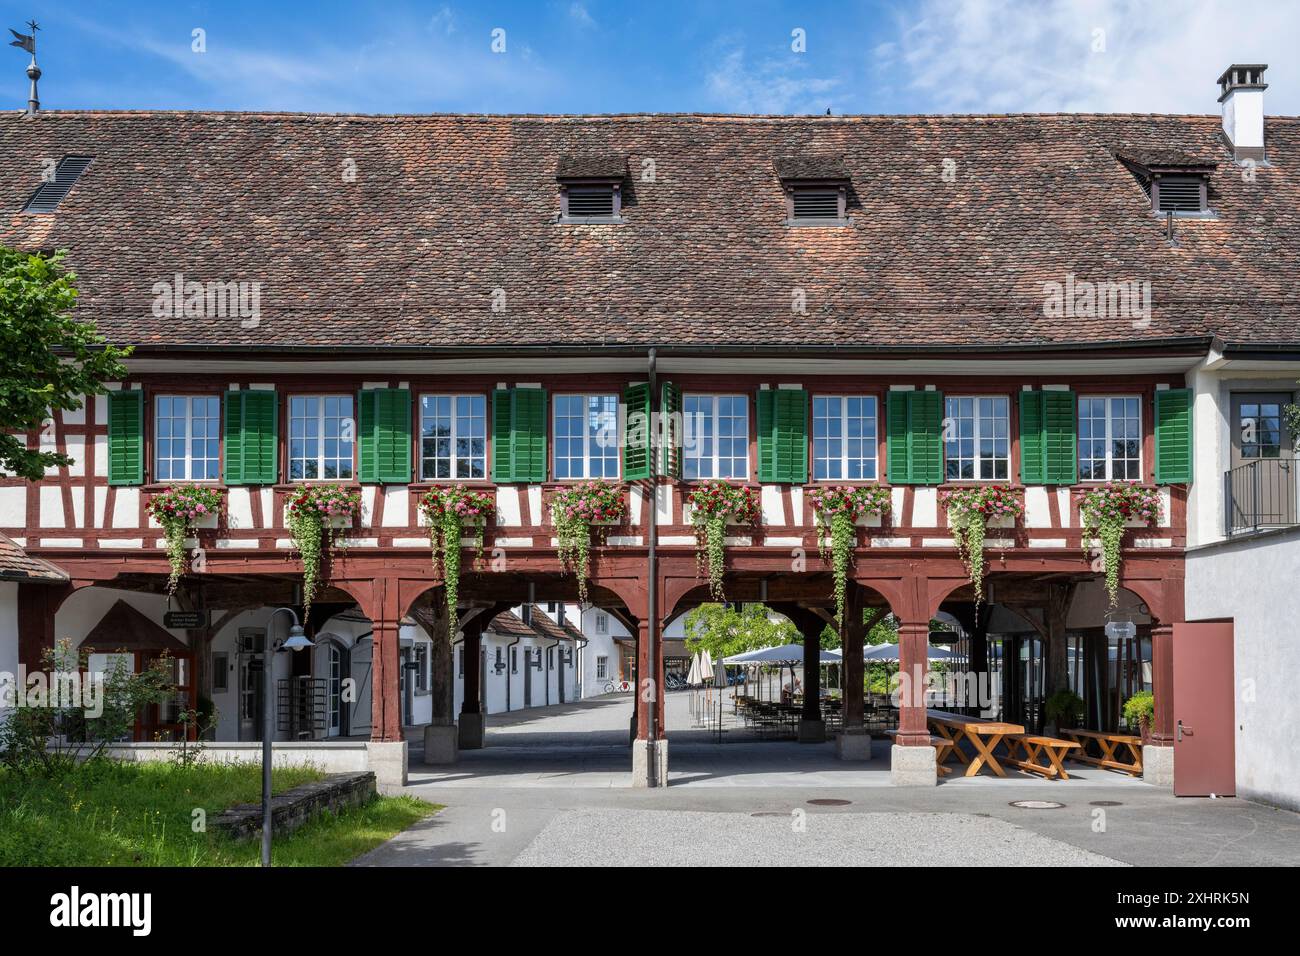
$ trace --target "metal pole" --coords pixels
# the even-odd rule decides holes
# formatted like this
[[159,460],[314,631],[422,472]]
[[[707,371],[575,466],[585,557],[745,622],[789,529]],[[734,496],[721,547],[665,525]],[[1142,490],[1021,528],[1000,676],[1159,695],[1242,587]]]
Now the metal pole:
[[275,650],[272,634],[272,625],[275,618],[281,612],[289,613],[297,625],[297,615],[290,608],[277,608],[267,621],[267,632],[264,638],[263,667],[262,799],[262,840],[261,865],[269,868],[271,864],[272,830],[272,811],[271,806],[273,737],[274,733],[272,694],[273,690],[273,666]]

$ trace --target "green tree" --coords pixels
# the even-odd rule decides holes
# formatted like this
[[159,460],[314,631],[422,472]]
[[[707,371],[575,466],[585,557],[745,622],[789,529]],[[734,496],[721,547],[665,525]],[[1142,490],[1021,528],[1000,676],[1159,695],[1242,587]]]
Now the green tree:
[[106,381],[126,376],[121,360],[131,351],[108,346],[93,324],[72,318],[76,298],[75,275],[62,267],[62,252],[47,256],[0,246],[0,466],[31,481],[40,480],[46,467],[70,465],[69,457],[51,450],[27,449],[24,439],[26,433],[38,432],[51,410],[69,411],[82,407],[82,397],[100,393]]
[[793,623],[783,617],[773,615],[770,609],[760,604],[746,604],[738,611],[730,605],[718,604],[703,604],[688,612],[685,620],[686,646],[692,654],[706,649],[714,660],[751,650],[800,642],[801,638]]

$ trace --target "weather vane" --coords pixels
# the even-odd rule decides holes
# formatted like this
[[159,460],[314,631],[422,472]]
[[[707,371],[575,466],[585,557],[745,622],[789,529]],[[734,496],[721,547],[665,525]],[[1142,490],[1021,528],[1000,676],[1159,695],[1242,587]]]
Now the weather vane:
[[36,33],[40,29],[38,23],[33,19],[26,24],[31,30],[31,34],[23,34],[10,28],[11,33],[15,38],[9,44],[18,47],[31,55],[31,61],[26,71],[30,81],[30,90],[27,111],[29,115],[37,112],[40,107],[37,89],[37,82],[42,74],[36,60]]

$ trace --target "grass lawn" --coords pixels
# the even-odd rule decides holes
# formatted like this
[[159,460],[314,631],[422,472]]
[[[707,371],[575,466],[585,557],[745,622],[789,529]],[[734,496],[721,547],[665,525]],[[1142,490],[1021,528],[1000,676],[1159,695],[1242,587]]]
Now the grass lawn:
[[[166,763],[122,764],[97,760],[63,776],[22,778],[0,769],[0,866],[254,866],[260,861],[260,840],[235,842],[210,832],[193,832],[194,811],[201,807],[210,819],[233,804],[260,802],[261,766],[204,764],[184,768]],[[319,817],[292,834],[274,839],[273,861],[276,866],[335,866],[344,864],[438,809],[434,805],[409,797],[380,797],[366,806]],[[276,793],[324,775],[310,768],[284,768],[273,771],[273,788]]]

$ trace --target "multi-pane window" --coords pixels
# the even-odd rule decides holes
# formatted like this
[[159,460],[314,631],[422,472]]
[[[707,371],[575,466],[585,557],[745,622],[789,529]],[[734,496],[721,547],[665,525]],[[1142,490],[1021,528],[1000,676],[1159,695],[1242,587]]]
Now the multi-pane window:
[[[426,643],[416,643],[413,647],[413,653],[415,666],[415,691],[425,694],[429,689],[429,653],[430,645]],[[463,677],[463,646],[461,650],[460,671]]]
[[354,439],[353,398],[349,395],[332,396],[291,396],[289,402],[289,480],[326,480],[349,479],[353,477]]
[[421,399],[421,475],[424,480],[481,479],[486,478],[486,395],[423,395]]
[[602,655],[596,657],[596,679],[601,680],[608,678],[608,657]]
[[877,478],[877,399],[873,396],[815,396],[813,400],[813,436],[814,478],[820,480],[873,480]]
[[594,617],[594,626],[596,634],[608,634],[608,618],[606,614],[602,612],[597,612]]
[[555,479],[617,478],[619,474],[618,395],[569,395],[554,397],[554,475]]
[[946,397],[946,418],[944,424],[945,448],[945,480],[1006,480],[1009,476],[1009,399],[1004,396]]
[[707,479],[730,479],[747,480],[749,476],[748,399],[743,395],[688,395],[683,397],[683,477],[688,480]]
[[220,399],[215,396],[194,396],[160,395],[155,400],[155,481],[216,480],[219,476],[220,446]]
[[1142,476],[1141,465],[1141,414],[1140,399],[1136,397],[1084,397],[1079,400],[1079,471],[1081,480],[1140,480]]
[[1245,460],[1264,458],[1280,458],[1282,454],[1282,403],[1271,401],[1242,401],[1239,408],[1241,458]]

